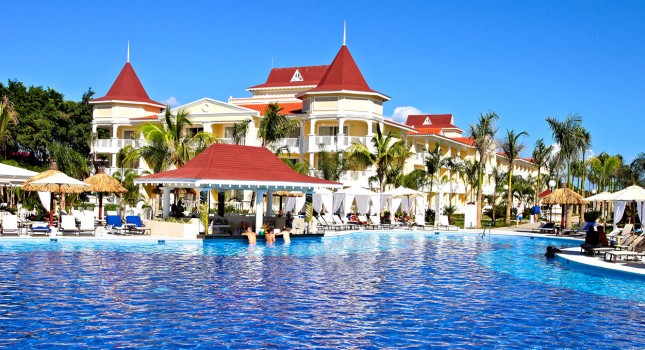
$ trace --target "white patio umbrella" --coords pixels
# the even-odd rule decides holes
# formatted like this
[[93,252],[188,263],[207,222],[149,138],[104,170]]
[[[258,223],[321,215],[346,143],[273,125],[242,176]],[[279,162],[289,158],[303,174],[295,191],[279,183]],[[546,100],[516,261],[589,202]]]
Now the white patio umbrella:
[[[620,217],[624,211],[624,208],[627,202],[637,202],[637,210],[641,223],[643,220],[643,203],[645,200],[645,189],[637,185],[633,185],[612,194],[611,200],[615,202],[615,207],[621,206],[615,210],[619,213]],[[615,217],[614,221],[621,220]]]
[[610,200],[617,201],[645,201],[645,189],[637,185],[633,185],[626,188],[617,192],[613,193]]
[[[605,191],[586,198],[585,199],[586,202],[602,202],[603,204],[609,201],[611,201],[613,194],[607,191]],[[606,231],[606,213],[603,213],[604,221],[604,227]],[[601,211],[605,212],[604,211],[604,208],[601,207]]]
[[[30,182],[29,184],[23,185],[23,189],[30,191],[41,191],[53,193],[78,193],[91,190],[91,186],[88,184],[79,180],[72,178],[61,172],[57,172],[52,175]],[[53,226],[52,220],[53,208],[50,208],[50,226]]]

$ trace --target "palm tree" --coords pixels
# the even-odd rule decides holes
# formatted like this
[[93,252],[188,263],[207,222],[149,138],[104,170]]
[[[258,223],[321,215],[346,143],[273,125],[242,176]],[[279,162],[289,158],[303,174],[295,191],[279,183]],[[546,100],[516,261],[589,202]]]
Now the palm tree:
[[[581,189],[581,194],[585,197],[585,189],[586,171],[587,165],[585,162],[586,152],[592,145],[592,140],[590,132],[584,128],[581,128],[578,135],[581,149],[582,157],[582,164],[581,183],[580,187]],[[580,207],[582,212],[582,205],[581,207]]]
[[513,166],[514,160],[518,157],[525,146],[518,141],[521,136],[528,136],[528,133],[523,131],[516,134],[514,130],[507,130],[507,134],[501,146],[504,153],[508,160],[508,193],[507,197],[508,201],[506,207],[506,224],[510,226],[511,214],[512,195],[513,189],[512,185],[513,173]]
[[84,178],[89,175],[88,157],[80,153],[67,145],[56,142],[50,145],[49,149],[51,161],[56,162],[58,168],[61,172],[65,173],[71,177],[78,179]]
[[0,145],[2,148],[4,153],[7,141],[11,140],[11,135],[9,131],[9,124],[11,123],[15,125],[18,124],[18,114],[15,109],[12,102],[9,100],[8,96],[4,95],[0,101]]
[[489,112],[485,114],[480,114],[478,121],[474,124],[470,124],[469,136],[473,138],[475,147],[479,155],[479,165],[477,191],[477,204],[476,225],[477,229],[481,227],[482,197],[483,177],[484,169],[486,165],[486,160],[494,150],[494,139],[496,131],[497,131],[494,125],[495,121],[499,118],[497,114],[493,112]]
[[590,159],[589,161],[592,170],[596,175],[598,179],[598,183],[599,191],[611,190],[611,185],[612,179],[620,167],[622,162],[620,158],[616,156],[611,156],[604,152],[603,152],[597,156]]
[[547,147],[544,143],[543,139],[536,140],[535,146],[532,153],[532,161],[537,167],[538,172],[537,177],[536,193],[534,205],[537,204],[537,195],[542,191],[541,184],[541,171],[543,167],[547,167],[547,163],[551,157],[553,146],[549,146]]
[[435,146],[434,150],[429,152],[425,159],[426,172],[430,180],[429,182],[430,190],[429,192],[432,192],[434,183],[437,179],[437,174],[441,167],[441,152],[440,145],[438,142]]
[[117,154],[117,162],[116,166],[121,168],[121,174],[125,174],[125,168],[136,168],[136,162],[139,158],[136,149],[131,145],[127,145],[121,148]]
[[563,163],[566,164],[566,172],[567,170],[566,183],[568,187],[571,183],[571,164],[577,157],[582,147],[581,141],[582,125],[582,118],[577,115],[569,115],[566,120],[562,121],[549,117],[546,120],[553,134],[554,141],[555,141],[559,144],[560,148],[558,155]]
[[[452,200],[453,188],[452,184],[454,180],[456,183],[460,177],[462,170],[462,162],[460,158],[455,156],[450,156],[452,157],[447,157],[442,160],[442,166],[448,169],[450,175],[448,178],[448,182],[450,183],[449,190],[449,197],[452,205]],[[453,177],[454,176],[457,178],[453,179]]]
[[505,172],[500,168],[496,166],[492,170],[492,175],[494,183],[493,199],[492,204],[492,217],[493,227],[497,226],[496,225],[496,206],[497,194],[503,190],[504,183],[507,177],[507,172]]
[[[462,169],[462,174],[465,181],[471,189],[476,188],[478,180],[477,174],[478,176],[479,163],[477,160],[473,161],[469,160],[465,160],[463,164]],[[472,202],[473,191],[470,191],[471,197]]]
[[332,181],[339,181],[342,176],[346,173],[349,168],[349,165],[347,160],[347,156],[340,152],[329,152],[325,150],[324,145],[321,145],[318,155],[318,168],[322,173],[322,178]]
[[241,145],[244,144],[245,138],[248,132],[251,121],[252,120],[248,119],[241,122],[233,124],[233,131],[232,135],[233,143],[237,145]]
[[285,115],[278,113],[283,109],[277,102],[275,103],[269,104],[259,125],[258,132],[258,136],[262,142],[262,146],[267,146],[273,143],[275,143],[287,137],[293,131],[300,127],[301,122],[296,119],[290,118]]
[[379,185],[380,192],[384,192],[385,178],[389,170],[396,164],[400,164],[400,158],[409,155],[408,147],[405,141],[397,138],[390,132],[386,135],[383,134],[379,125],[377,125],[376,134],[372,137],[370,141],[375,152],[371,152],[370,147],[360,141],[354,142],[349,148],[347,152],[350,157],[359,164],[365,166],[375,166],[376,178]]
[[640,186],[645,186],[645,153],[641,152],[630,164],[631,169]]
[[151,167],[154,173],[170,169],[172,166],[179,168],[210,145],[218,140],[212,133],[201,131],[193,135],[187,133],[186,128],[191,127],[192,123],[188,118],[189,113],[185,110],[179,110],[175,116],[171,112],[169,107],[166,107],[164,121],[160,126],[159,124],[147,123],[141,127],[141,131],[149,144],[137,149],[137,154],[146,160]]

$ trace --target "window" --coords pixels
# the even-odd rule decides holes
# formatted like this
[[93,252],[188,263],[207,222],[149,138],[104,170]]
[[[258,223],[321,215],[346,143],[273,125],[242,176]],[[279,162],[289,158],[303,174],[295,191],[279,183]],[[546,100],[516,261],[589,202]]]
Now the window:
[[126,139],[134,140],[135,138],[135,131],[133,130],[125,130],[123,133],[123,138]]
[[234,131],[234,127],[232,126],[230,127],[225,127],[224,130],[224,138],[233,138]]
[[[318,131],[319,136],[337,136],[339,132],[339,127],[337,126],[322,126],[320,127],[319,128],[319,133]],[[348,126],[344,126],[343,129],[343,134],[346,135],[348,134]]]
[[291,80],[291,82],[302,81],[304,80],[301,74],[297,68]]
[[191,137],[196,135],[198,133],[203,131],[203,128],[201,127],[194,127],[192,128],[186,128],[186,135]]

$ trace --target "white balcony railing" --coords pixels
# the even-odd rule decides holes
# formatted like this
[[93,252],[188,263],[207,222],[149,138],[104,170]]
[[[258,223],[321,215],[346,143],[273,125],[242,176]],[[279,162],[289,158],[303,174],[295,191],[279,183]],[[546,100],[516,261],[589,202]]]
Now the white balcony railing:
[[343,151],[349,148],[352,144],[360,142],[367,145],[370,149],[372,148],[370,141],[371,137],[343,136],[315,136],[311,138],[306,138],[305,143],[305,152],[318,152],[323,149],[326,151]]
[[111,153],[116,153],[122,148],[126,146],[131,146],[135,148],[139,148],[145,144],[145,140],[125,139],[99,139],[95,141],[94,146],[95,152],[102,153],[102,152]]

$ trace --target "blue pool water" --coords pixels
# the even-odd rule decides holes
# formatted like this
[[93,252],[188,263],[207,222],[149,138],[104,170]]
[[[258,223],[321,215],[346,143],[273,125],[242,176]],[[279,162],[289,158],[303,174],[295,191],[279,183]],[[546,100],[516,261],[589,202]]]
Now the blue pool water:
[[544,260],[545,246],[562,241],[499,236],[482,238],[470,235],[409,232],[360,234],[328,239],[294,240],[291,245],[259,246],[251,247],[239,241],[208,241],[203,243],[109,242],[96,241],[0,240],[0,347],[19,348],[69,347],[74,348],[270,348],[401,348],[405,347],[472,348],[642,348],[645,323],[645,279],[577,266],[570,266],[563,260]]

